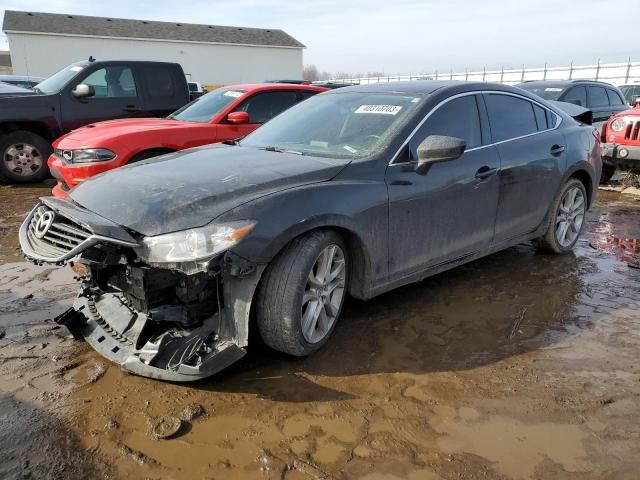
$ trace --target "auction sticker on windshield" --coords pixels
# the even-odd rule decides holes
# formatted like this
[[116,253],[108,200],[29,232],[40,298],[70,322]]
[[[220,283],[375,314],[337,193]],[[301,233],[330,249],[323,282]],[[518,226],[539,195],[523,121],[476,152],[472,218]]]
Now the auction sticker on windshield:
[[245,92],[239,91],[233,91],[229,90],[231,91],[226,91],[223,96],[227,96],[237,98],[241,97],[244,93]]
[[355,114],[373,114],[396,115],[402,108],[402,106],[390,105],[362,105],[355,110]]

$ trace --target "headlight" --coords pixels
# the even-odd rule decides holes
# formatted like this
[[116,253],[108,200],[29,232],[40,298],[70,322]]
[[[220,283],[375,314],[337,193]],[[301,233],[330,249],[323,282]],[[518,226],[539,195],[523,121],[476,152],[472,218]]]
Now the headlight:
[[96,148],[98,149],[83,149],[67,151],[63,151],[63,158],[67,159],[67,155],[70,153],[71,158],[69,160],[73,163],[83,163],[107,161],[115,158],[116,154],[108,149]]
[[211,224],[204,227],[144,238],[140,247],[136,247],[136,252],[140,258],[151,264],[174,264],[196,262],[209,259],[217,254],[227,250],[235,245],[252,231],[257,222],[248,220],[221,224]]
[[614,120],[611,124],[611,129],[614,131],[619,132],[623,130],[625,126],[625,124],[624,119],[620,118]]

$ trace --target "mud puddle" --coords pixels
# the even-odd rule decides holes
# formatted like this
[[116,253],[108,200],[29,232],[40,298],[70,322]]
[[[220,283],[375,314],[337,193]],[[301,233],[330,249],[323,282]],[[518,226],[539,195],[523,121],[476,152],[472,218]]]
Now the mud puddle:
[[[3,407],[13,408],[13,414],[0,415],[1,428],[12,432],[0,449],[22,444],[28,458],[50,460],[52,478],[117,478],[430,479],[637,479],[640,459],[640,271],[629,266],[617,248],[610,248],[610,238],[640,238],[640,202],[604,191],[588,218],[587,229],[574,255],[559,257],[535,254],[531,246],[522,245],[367,302],[350,301],[331,342],[319,353],[307,359],[294,359],[274,353],[254,341],[246,359],[214,378],[191,385],[170,384],[126,375],[46,320],[67,307],[74,293],[70,273],[48,272],[20,264],[0,266],[0,326],[8,332],[0,342],[0,389]],[[166,417],[180,422],[179,431],[169,440],[155,439],[153,426]],[[0,462],[8,478],[41,471],[18,462],[16,455]],[[54,432],[41,438],[47,449],[38,456],[28,434],[32,426]]]

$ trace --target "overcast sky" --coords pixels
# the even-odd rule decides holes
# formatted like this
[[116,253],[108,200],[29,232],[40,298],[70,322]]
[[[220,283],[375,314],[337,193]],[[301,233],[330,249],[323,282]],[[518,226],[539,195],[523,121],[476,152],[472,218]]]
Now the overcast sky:
[[[509,67],[553,65],[566,65],[572,60],[578,63],[613,62],[640,59],[640,43],[632,25],[635,19],[626,17],[620,10],[611,21],[605,21],[605,14],[616,10],[600,0],[532,0],[495,1],[459,0],[311,0],[179,0],[0,0],[0,16],[7,9],[184,22],[283,29],[307,46],[304,55],[304,64],[314,64],[322,71],[360,73],[379,71],[391,74],[473,69]],[[624,11],[640,13],[640,0],[626,2]],[[7,49],[6,39],[3,35],[0,39],[0,49]],[[627,28],[613,29],[626,20],[630,22]],[[630,8],[634,2],[638,8]]]

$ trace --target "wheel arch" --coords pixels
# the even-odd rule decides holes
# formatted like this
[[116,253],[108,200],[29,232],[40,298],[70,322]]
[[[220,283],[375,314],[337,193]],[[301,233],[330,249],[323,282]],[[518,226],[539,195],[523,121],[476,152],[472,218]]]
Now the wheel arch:
[[272,260],[293,240],[316,230],[334,230],[342,237],[346,244],[351,262],[349,274],[349,294],[355,298],[364,299],[369,299],[373,276],[371,269],[372,264],[369,250],[365,241],[360,233],[344,217],[331,215],[327,217],[316,217],[294,225],[277,236],[271,243],[267,249],[266,254]]
[[17,131],[27,131],[40,136],[48,142],[52,143],[58,135],[58,132],[52,132],[45,123],[30,121],[25,122],[9,122],[0,124],[0,134],[8,134]]
[[591,176],[587,170],[583,169],[578,169],[573,171],[569,177],[565,180],[565,184],[569,179],[577,179],[582,183],[585,188],[587,194],[588,206],[590,207],[592,203],[594,195],[594,191],[593,180]]
[[[145,148],[141,150],[137,151],[127,160],[127,164],[137,160],[135,158],[149,153],[158,153],[154,156],[166,154],[175,152],[178,150],[170,147],[162,146],[156,146],[158,147]],[[152,158],[151,156],[146,158]]]

